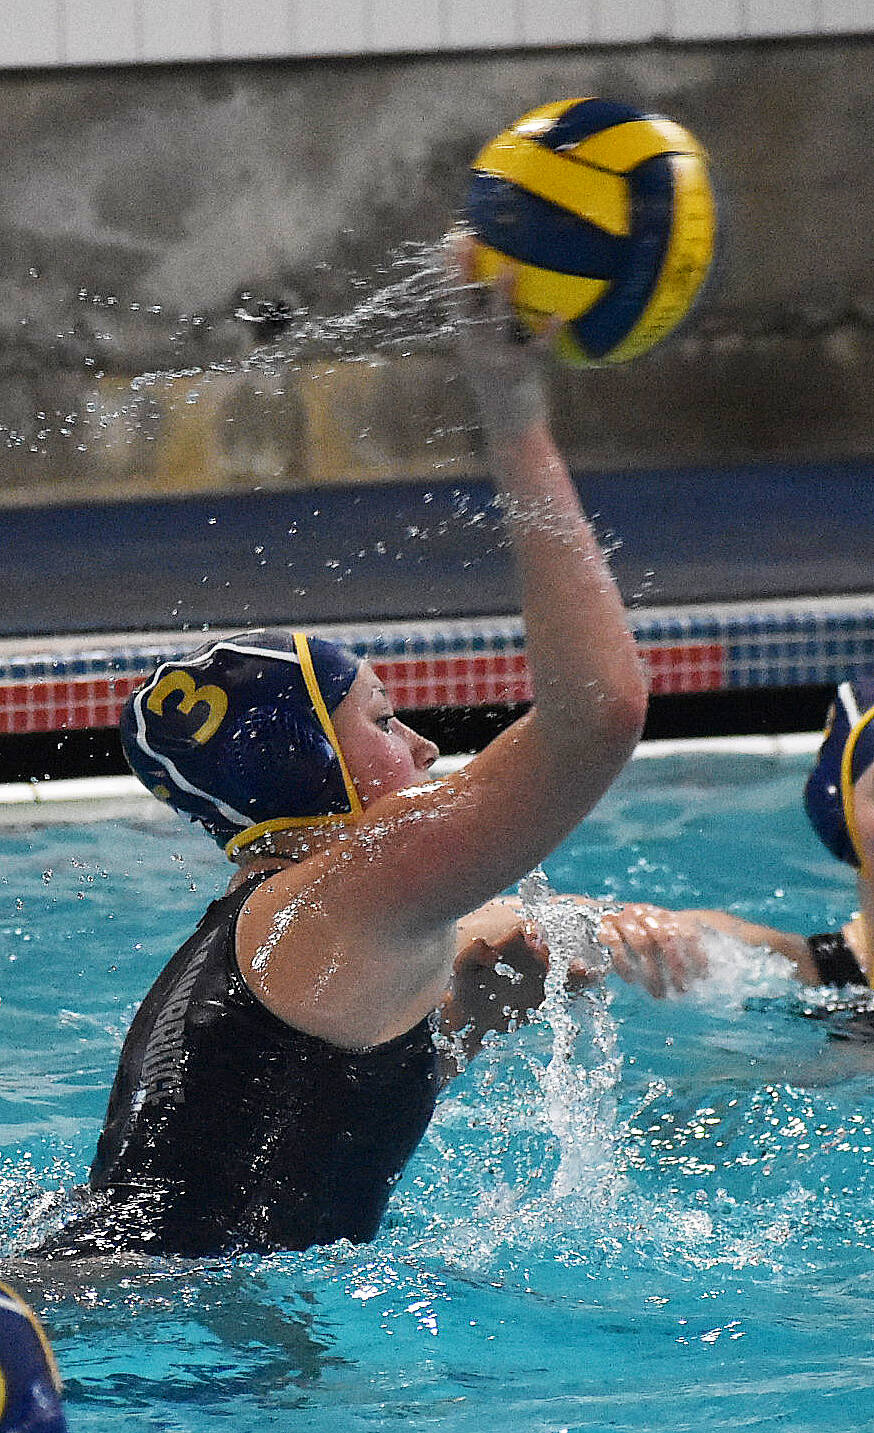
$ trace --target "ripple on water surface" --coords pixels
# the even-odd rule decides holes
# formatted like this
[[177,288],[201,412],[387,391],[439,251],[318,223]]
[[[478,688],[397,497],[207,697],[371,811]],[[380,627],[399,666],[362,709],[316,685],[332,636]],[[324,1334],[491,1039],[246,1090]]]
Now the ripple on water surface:
[[[874,1045],[831,1039],[821,1000],[800,998],[781,963],[714,937],[710,978],[690,998],[659,1003],[609,977],[605,992],[554,1001],[536,1026],[496,1041],[443,1096],[432,1128],[404,1175],[379,1238],[371,1246],[227,1261],[164,1261],[42,1269],[14,1260],[23,1232],[57,1216],[55,1202],[85,1178],[124,1031],[137,1001],[222,879],[213,852],[194,832],[118,825],[0,835],[0,1027],[7,1056],[0,1082],[0,1202],[7,1265],[46,1317],[67,1382],[71,1429],[192,1430],[440,1428],[452,1433],[730,1428],[838,1431],[870,1424],[874,1126],[870,1084]],[[853,906],[852,876],[821,856],[797,811],[803,764],[717,759],[688,770],[675,762],[636,764],[546,868],[555,889],[737,909],[798,930],[835,928]]]

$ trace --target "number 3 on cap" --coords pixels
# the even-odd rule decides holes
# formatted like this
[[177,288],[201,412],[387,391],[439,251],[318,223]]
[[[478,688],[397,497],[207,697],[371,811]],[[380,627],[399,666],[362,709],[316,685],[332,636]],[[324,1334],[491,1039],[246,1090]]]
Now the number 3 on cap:
[[178,704],[178,710],[187,716],[198,704],[206,704],[209,713],[206,720],[192,733],[192,739],[202,745],[210,740],[220,725],[227,711],[228,699],[224,690],[216,685],[197,686],[191,676],[186,671],[176,671],[167,674],[160,680],[148,697],[146,704],[148,710],[159,716],[163,716],[163,707],[168,697],[174,693],[182,693],[182,698]]

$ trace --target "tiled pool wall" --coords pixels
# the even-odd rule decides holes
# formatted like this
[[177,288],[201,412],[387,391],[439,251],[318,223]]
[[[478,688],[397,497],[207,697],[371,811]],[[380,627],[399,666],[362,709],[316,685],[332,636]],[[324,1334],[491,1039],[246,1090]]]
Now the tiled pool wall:
[[[676,695],[771,687],[788,688],[825,684],[874,673],[874,593],[819,599],[810,598],[641,609],[630,615],[654,695]],[[0,644],[0,735],[94,729],[114,726],[124,701],[158,663],[199,647],[208,635],[201,631],[5,639]],[[405,711],[519,704],[530,700],[531,690],[521,618],[508,617],[312,627],[313,631],[343,642],[373,662],[397,708]],[[209,639],[222,635],[212,628]]]

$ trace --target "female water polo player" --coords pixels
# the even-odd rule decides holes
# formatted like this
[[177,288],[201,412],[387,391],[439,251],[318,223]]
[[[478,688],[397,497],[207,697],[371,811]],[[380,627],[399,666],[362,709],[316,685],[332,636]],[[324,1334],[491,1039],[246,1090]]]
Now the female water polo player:
[[516,340],[499,296],[486,316],[466,306],[473,290],[462,282],[452,290],[461,305],[459,348],[479,405],[520,575],[535,706],[457,774],[436,784],[429,775],[437,748],[399,722],[373,669],[336,645],[297,633],[255,631],[211,643],[189,658],[163,664],[128,704],[121,724],[131,768],[157,796],[205,827],[239,868],[227,894],[214,903],[148,992],[126,1039],[92,1171],[89,1208],[41,1248],[46,1257],[83,1256],[121,1250],[196,1255],[230,1249],[300,1249],[345,1237],[358,1243],[374,1236],[393,1186],[431,1119],[439,1081],[435,1029],[466,1027],[497,959],[516,961],[523,977],[542,978],[543,950],[511,904],[490,899],[536,865],[590,810],[622,767],[639,737],[647,698],[621,601],[550,432],[534,353]]
[[[811,986],[874,987],[874,678],[840,684],[830,709],[819,754],[804,788],[805,807],[814,830],[832,854],[856,868],[860,910],[838,931],[805,936],[750,922],[724,911],[702,910],[670,911],[637,902],[604,916],[598,934],[610,951],[615,968],[629,980],[639,968],[646,983],[658,982],[667,962],[706,967],[707,930],[725,933],[749,946],[767,948],[788,959],[800,981]],[[871,1022],[860,1018],[855,1025],[842,1027],[846,1034],[855,1029],[871,1034]]]

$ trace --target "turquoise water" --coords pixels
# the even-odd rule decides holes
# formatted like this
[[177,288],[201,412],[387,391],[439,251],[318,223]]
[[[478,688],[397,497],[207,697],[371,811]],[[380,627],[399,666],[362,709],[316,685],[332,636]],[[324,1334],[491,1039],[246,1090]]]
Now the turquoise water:
[[[433,1126],[400,1185],[376,1243],[263,1259],[83,1266],[43,1273],[14,1264],[17,1251],[52,1214],[50,1191],[66,1191],[85,1177],[123,1035],[139,997],[222,880],[221,863],[201,836],[177,826],[106,823],[0,833],[0,1026],[5,1057],[0,1082],[0,1189],[2,1253],[48,1324],[67,1383],[70,1428],[76,1430],[302,1430],[441,1429],[448,1433],[577,1433],[581,1430],[850,1429],[874,1427],[874,1202],[874,1048],[830,1039],[826,1021],[803,1018],[804,1003],[777,961],[715,941],[712,973],[691,998],[659,1003],[608,978],[606,992],[561,1002],[536,1027],[497,1041],[442,1098]],[[681,905],[717,905],[806,932],[838,926],[853,907],[853,876],[830,859],[808,831],[798,805],[806,759],[697,756],[637,762],[546,868],[553,887]],[[552,1058],[566,1039],[571,1058]]]

